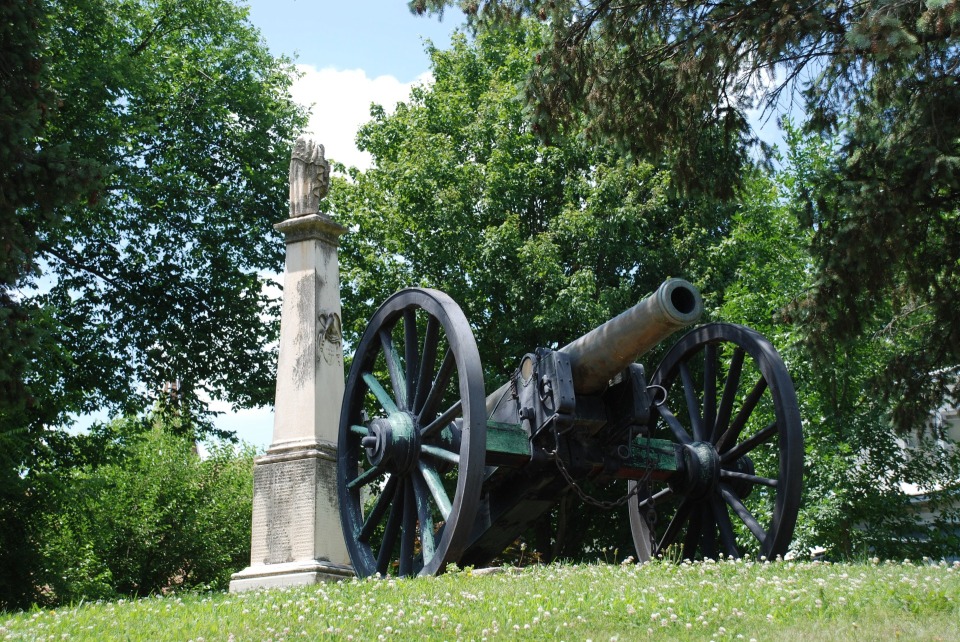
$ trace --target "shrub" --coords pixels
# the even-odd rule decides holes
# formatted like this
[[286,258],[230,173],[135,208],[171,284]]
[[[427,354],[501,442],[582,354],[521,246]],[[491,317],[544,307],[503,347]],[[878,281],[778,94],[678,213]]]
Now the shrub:
[[136,430],[139,420],[125,419],[110,424],[115,450],[106,464],[77,468],[60,486],[56,503],[59,509],[46,515],[41,547],[44,563],[40,579],[46,599],[52,603],[123,595],[140,596],[184,588],[225,588],[232,573],[246,565],[249,559],[252,495],[252,448],[223,443],[207,444],[208,456],[199,457],[193,438],[158,421],[144,433]]

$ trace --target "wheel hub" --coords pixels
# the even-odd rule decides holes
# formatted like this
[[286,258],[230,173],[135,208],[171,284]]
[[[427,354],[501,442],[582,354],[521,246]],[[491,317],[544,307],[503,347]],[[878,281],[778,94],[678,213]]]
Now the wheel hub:
[[[730,482],[730,486],[734,493],[742,500],[746,498],[751,494],[754,484],[745,479],[735,479]],[[755,475],[755,467],[751,458],[745,455],[735,461],[732,466],[727,465],[729,470],[750,475]]]
[[686,469],[685,490],[689,496],[696,498],[705,496],[719,484],[721,465],[719,455],[715,447],[710,442],[698,441],[684,446],[683,455]]
[[391,472],[406,473],[417,464],[419,449],[419,434],[413,416],[406,412],[391,413],[387,418],[376,418],[366,426],[371,433],[360,441],[365,450],[367,458],[371,466],[384,467]]

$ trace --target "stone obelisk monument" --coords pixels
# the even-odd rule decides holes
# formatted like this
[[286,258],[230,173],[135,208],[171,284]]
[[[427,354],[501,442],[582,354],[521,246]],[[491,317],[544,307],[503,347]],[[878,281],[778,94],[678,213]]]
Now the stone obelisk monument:
[[290,167],[290,217],[274,227],[285,236],[286,258],[273,439],[267,453],[255,460],[251,565],[231,578],[230,591],[276,586],[300,585],[354,576],[339,524],[336,484],[336,448],[340,409],[344,388],[338,260],[338,238],[347,230],[319,212],[319,203],[328,190],[330,166],[324,157],[324,148],[301,136],[295,144]]

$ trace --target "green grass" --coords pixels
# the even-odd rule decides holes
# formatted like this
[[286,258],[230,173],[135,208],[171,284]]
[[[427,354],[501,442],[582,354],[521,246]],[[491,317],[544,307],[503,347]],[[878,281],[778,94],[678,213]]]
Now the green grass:
[[646,639],[695,640],[745,639],[768,640],[960,640],[960,564],[890,563],[871,564],[761,563],[740,561],[673,565],[669,563],[530,567],[521,571],[484,575],[465,570],[437,577],[406,580],[356,580],[302,588],[230,594],[187,594],[0,615],[0,638],[12,640],[283,640],[306,639],[371,640],[489,640],[540,639],[609,641]]

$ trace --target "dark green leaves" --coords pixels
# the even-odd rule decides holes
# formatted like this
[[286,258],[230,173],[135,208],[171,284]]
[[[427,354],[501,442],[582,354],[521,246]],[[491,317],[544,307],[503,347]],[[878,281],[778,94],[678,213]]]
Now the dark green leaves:
[[38,522],[50,507],[52,484],[39,489],[34,477],[45,469],[64,475],[81,462],[79,440],[60,430],[76,416],[96,410],[137,413],[149,408],[166,382],[181,381],[183,414],[201,415],[209,398],[244,406],[267,404],[273,399],[277,305],[265,294],[263,274],[280,270],[283,248],[271,225],[286,217],[288,147],[305,122],[304,113],[290,100],[291,64],[271,56],[241,9],[226,0],[6,0],[0,4],[0,432],[0,605],[27,606],[37,597]]
[[[744,117],[748,108],[761,105],[777,111],[798,101],[807,112],[806,131],[832,140],[837,145],[832,167],[811,184],[797,187],[810,198],[800,214],[815,232],[812,243],[816,280],[809,296],[809,335],[815,344],[853,341],[877,322],[926,326],[926,340],[890,363],[891,386],[885,389],[898,424],[916,426],[947,389],[932,373],[960,363],[960,331],[955,320],[955,301],[960,300],[960,244],[956,214],[960,208],[960,92],[956,76],[960,63],[960,11],[955,0],[903,3],[881,1],[825,3],[752,1],[714,2],[576,2],[572,0],[487,0],[461,3],[477,33],[510,27],[520,15],[543,21],[547,34],[524,81],[534,129],[548,140],[574,132],[633,156],[662,161],[683,193],[708,193],[731,199],[747,178],[745,158],[752,139]],[[452,0],[410,2],[415,12],[438,12]],[[909,404],[897,400],[909,388]]]
[[563,344],[633,304],[669,275],[696,275],[696,253],[716,240],[726,225],[726,211],[697,202],[669,202],[669,176],[650,164],[630,162],[590,144],[575,132],[546,145],[531,128],[519,90],[534,51],[543,44],[544,31],[533,23],[478,35],[475,45],[457,38],[451,51],[432,50],[434,85],[414,91],[410,101],[388,116],[378,108],[359,135],[360,146],[373,154],[374,166],[334,189],[331,198],[338,219],[358,231],[344,238],[341,250],[344,305],[349,332],[357,337],[372,310],[397,288],[419,285],[441,288],[461,304],[475,327],[491,383],[514,367],[516,358],[538,345]]

